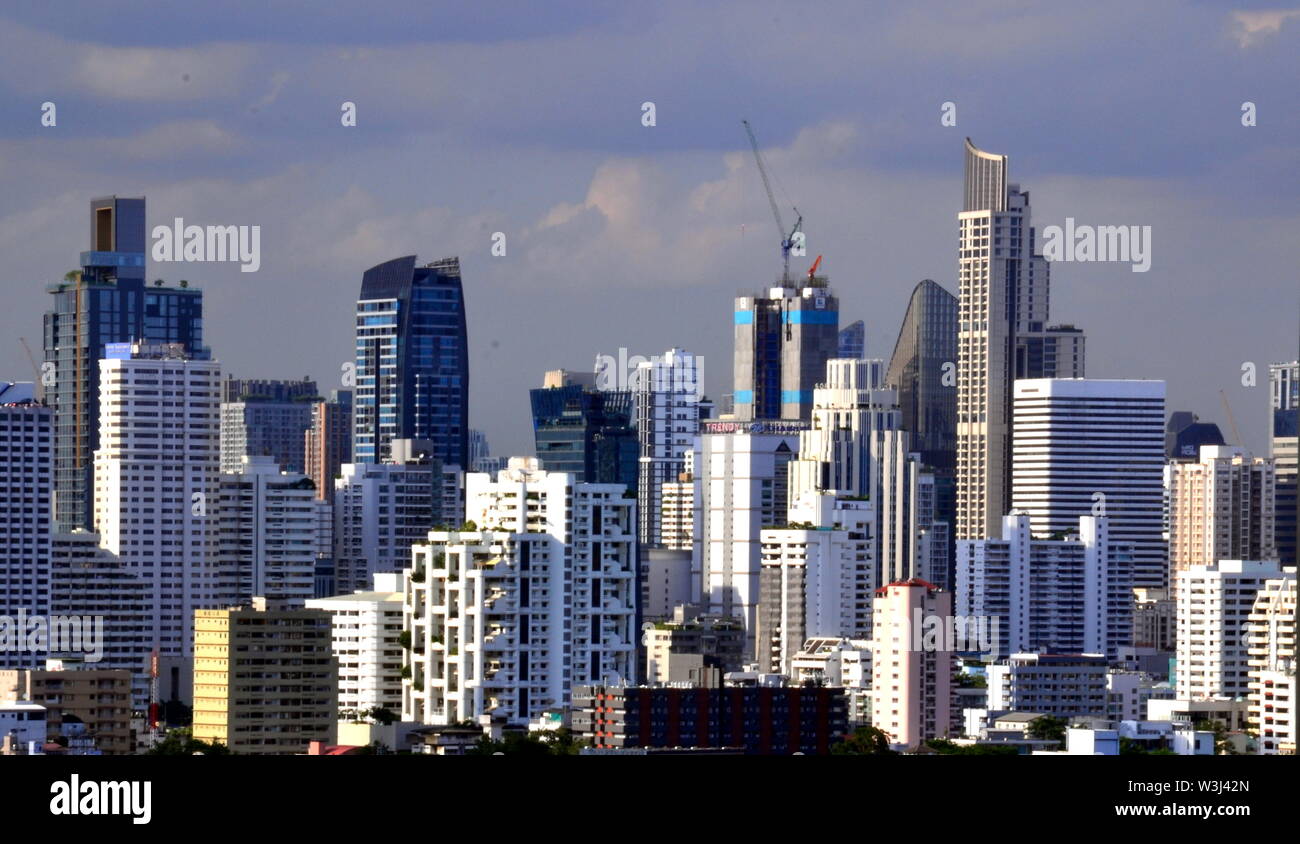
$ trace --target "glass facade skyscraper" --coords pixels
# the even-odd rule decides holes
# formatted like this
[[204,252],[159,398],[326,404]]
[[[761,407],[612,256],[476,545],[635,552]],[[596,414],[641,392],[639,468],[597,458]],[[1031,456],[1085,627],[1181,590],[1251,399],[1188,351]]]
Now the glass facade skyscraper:
[[913,291],[885,378],[886,385],[897,390],[903,428],[913,433],[913,448],[921,453],[926,465],[951,468],[955,459],[957,400],[956,377],[958,298],[935,282],[927,279],[920,282]]
[[436,457],[446,464],[467,467],[469,447],[468,404],[469,377],[466,321],[459,258],[447,258],[417,267],[414,255],[388,261],[364,272],[356,316],[356,352],[353,459],[357,463],[382,463],[390,458],[393,439],[417,439],[432,442]]
[[55,414],[55,495],[58,530],[93,529],[93,453],[99,446],[99,360],[105,356],[105,344],[133,342],[181,344],[191,359],[207,359],[211,356],[202,343],[202,292],[195,288],[146,285],[146,236],[145,199],[109,197],[91,200],[90,250],[80,253],[81,270],[48,288],[55,302],[44,318],[45,399]]
[[639,446],[634,417],[635,405],[631,391],[601,391],[578,383],[561,386],[532,389],[530,393],[537,456],[546,471],[574,473],[578,482],[625,484],[629,492],[635,493],[638,487],[639,461]]

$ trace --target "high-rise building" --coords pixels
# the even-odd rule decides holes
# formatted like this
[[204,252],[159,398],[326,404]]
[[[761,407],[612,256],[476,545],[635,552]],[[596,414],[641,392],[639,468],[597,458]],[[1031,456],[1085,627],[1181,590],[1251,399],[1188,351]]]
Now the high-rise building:
[[389,462],[344,464],[341,477],[335,482],[334,529],[335,594],[349,594],[369,587],[376,573],[400,571],[410,566],[412,546],[425,540],[430,529],[438,524],[459,525],[446,522],[443,512],[443,465],[417,442],[399,439],[391,444]]
[[236,754],[304,754],[313,740],[332,744],[337,724],[337,666],[331,650],[331,615],[321,610],[290,607],[258,596],[250,606],[195,611],[194,626],[193,735],[198,740],[223,744]]
[[813,389],[823,378],[827,361],[839,352],[838,301],[824,277],[810,275],[806,280],[784,281],[762,293],[736,298],[734,310],[735,345],[734,350],[734,414],[739,420],[808,419],[813,405]]
[[229,574],[220,567],[217,554],[219,485],[218,362],[190,357],[183,345],[114,344],[100,363],[100,445],[95,454],[94,515],[102,546],[123,560],[130,570],[148,584],[149,623],[160,657],[187,662],[192,655],[194,610],[218,605],[228,599],[233,583]]
[[1064,719],[1086,716],[1105,716],[1108,707],[1107,690],[1107,659],[1100,654],[1080,653],[1017,653],[1009,656],[1005,662],[988,666],[986,670],[988,693],[987,708],[990,712],[1003,711],[1029,712]]
[[360,464],[381,463],[391,455],[390,444],[395,438],[432,441],[434,457],[446,464],[468,467],[469,453],[468,395],[469,383],[466,317],[459,259],[450,257],[417,267],[414,255],[397,258],[371,268],[364,273],[357,306],[353,462]]
[[1272,459],[1249,457],[1238,448],[1223,446],[1203,446],[1198,462],[1178,461],[1170,464],[1170,562],[1175,592],[1181,588],[1176,581],[1179,573],[1194,566],[1212,565],[1221,560],[1276,560],[1275,531],[1275,473]]
[[1167,588],[1167,552],[1162,532],[1165,382],[1161,381],[1077,379],[1021,379],[1014,384],[1012,479],[1012,511],[1029,515],[1032,533],[1041,539],[1076,529],[1082,515],[1106,516],[1112,541],[1133,546],[1133,587]]
[[[155,645],[153,622],[153,586],[129,567],[116,555],[99,545],[98,534],[80,531],[54,535],[52,544],[50,614],[102,619],[101,652],[93,667],[100,669],[122,669],[131,672],[132,705],[135,710],[144,711],[150,702],[150,654]],[[159,698],[164,701],[185,699],[189,677],[174,662],[159,677]]]
[[332,391],[329,400],[313,402],[311,406],[311,423],[304,436],[304,473],[311,477],[316,486],[317,498],[332,502],[334,498],[335,480],[341,476],[342,465],[351,462],[352,444],[352,392],[345,390]]
[[887,584],[878,591],[873,607],[871,720],[873,725],[887,733],[891,746],[903,749],[915,749],[928,739],[948,736],[951,728],[952,681],[956,671],[956,659],[950,643],[940,636],[934,647],[926,647],[922,629],[929,619],[947,619],[953,616],[952,594],[920,580]]
[[1176,689],[1178,699],[1243,698],[1249,693],[1248,623],[1259,593],[1266,590],[1270,581],[1284,576],[1278,561],[1246,561],[1225,559],[1209,565],[1193,565],[1179,572],[1177,611]]
[[1297,565],[1297,518],[1300,511],[1298,488],[1300,481],[1300,360],[1287,363],[1270,365],[1270,414],[1268,431],[1270,452],[1275,464],[1276,476],[1275,501],[1277,554],[1285,565]]
[[675,348],[638,366],[634,377],[633,390],[636,435],[639,443],[638,504],[638,540],[643,545],[663,545],[660,509],[664,484],[674,482],[685,469],[685,459],[699,430],[701,389],[697,361],[694,355]]
[[[54,448],[53,415],[49,409],[35,402],[33,384],[0,382],[0,616],[12,619],[21,611],[29,615],[48,616],[51,566],[51,527],[53,514]],[[16,651],[0,648],[0,668],[36,668],[43,665],[45,654]]]
[[474,473],[467,478],[467,516],[479,529],[430,532],[404,575],[404,629],[410,638],[408,682],[404,682],[403,718],[433,724],[452,724],[490,714],[518,724],[533,721],[549,708],[568,705],[572,683],[616,683],[634,678],[636,590],[635,502],[622,485],[577,483],[571,474],[544,471],[533,458],[515,458],[496,478]]
[[872,458],[886,430],[898,429],[900,422],[896,393],[883,387],[883,362],[879,360],[849,360],[833,359],[826,362],[825,378],[814,391],[809,427],[799,434],[799,459],[791,464],[789,498],[793,500],[809,492],[822,491],[857,496],[872,496],[880,481],[878,469]]
[[924,466],[921,453],[910,449],[909,444],[915,442],[915,435],[905,430],[885,430],[874,444],[872,462],[877,481],[872,491],[878,527],[875,556],[878,562],[876,582],[897,582],[920,578],[951,592],[955,583],[953,547],[950,524],[943,511],[943,476]]
[[90,250],[80,254],[81,270],[48,288],[55,300],[44,318],[44,357],[52,383],[46,387],[45,398],[55,415],[55,477],[57,530],[64,531],[93,526],[93,455],[99,447],[99,360],[104,357],[107,343],[179,343],[194,360],[208,357],[202,333],[202,292],[182,280],[178,287],[165,287],[160,279],[146,287],[146,248],[145,199],[111,197],[91,200]]
[[1296,734],[1296,631],[1297,587],[1294,569],[1287,569],[1281,577],[1268,580],[1256,596],[1247,624],[1247,659],[1249,670],[1250,719],[1257,734],[1260,754],[1295,754]]
[[675,482],[661,484],[660,524],[660,539],[663,546],[669,549],[690,551],[693,547],[693,517],[695,484],[693,474],[684,471]]
[[338,706],[341,713],[364,714],[375,708],[387,709],[395,715],[401,712],[403,649],[401,638],[403,623],[403,595],[401,591],[401,575],[395,572],[375,575],[373,588],[344,595],[308,600],[307,609],[325,610],[331,615],[333,652],[338,665]]
[[332,553],[332,521],[329,514],[330,504],[317,498],[313,480],[299,473],[281,472],[273,457],[244,457],[239,472],[223,472],[220,479],[218,556],[221,568],[235,578],[232,603],[243,603],[258,595],[300,604],[314,595],[314,578],[317,558]]
[[957,607],[960,617],[997,619],[997,655],[1024,652],[1055,653],[1101,653],[1113,659],[1132,642],[1132,545],[1111,538],[1107,519],[1083,515],[1078,520],[1077,529],[1059,539],[1033,539],[1028,515],[1012,515],[1005,517],[1001,539],[957,540]]
[[838,337],[838,348],[835,358],[862,359],[866,357],[865,350],[866,343],[865,330],[865,324],[862,320],[858,320],[840,330]]
[[1165,427],[1165,455],[1168,460],[1197,460],[1201,445],[1227,445],[1217,424],[1200,422],[1197,415],[1188,411],[1174,411],[1170,415]]
[[223,396],[221,408],[221,471],[226,472],[240,472],[242,457],[270,456],[283,471],[300,473],[305,470],[305,432],[311,427],[313,401],[318,398],[315,381],[255,381],[228,379],[223,384]]
[[869,639],[872,628],[872,599],[877,583],[872,536],[876,517],[869,501],[839,499],[827,493],[811,493],[789,506],[789,524],[761,530],[761,562],[757,657],[762,671],[790,675],[793,659],[809,638]]
[[1007,157],[978,150],[967,138],[965,145],[965,179],[962,210],[958,216],[960,237],[958,266],[959,292],[957,379],[957,466],[956,539],[978,539],[997,535],[1001,518],[1010,508],[1011,426],[1012,385],[1015,378],[1035,375],[1033,371],[1017,371],[1018,358],[1028,361],[1030,354],[1019,354],[1021,336],[1043,331],[1048,318],[1049,268],[1046,259],[1036,251],[1035,231],[1030,222],[1029,193],[1008,182]]
[[952,468],[956,452],[958,298],[934,281],[927,279],[918,283],[912,294],[885,377],[885,383],[897,392],[903,428],[914,434],[914,448],[922,453],[922,459],[927,465]]
[[693,562],[702,602],[710,614],[743,619],[747,635],[747,654],[754,654],[761,567],[761,529],[787,523],[789,463],[796,457],[800,432],[808,423],[732,423],[721,421],[704,425],[702,434],[697,438],[692,459],[695,489],[694,495]]
[[547,471],[573,474],[580,482],[599,483],[621,483],[633,490],[637,489],[639,469],[639,448],[633,394],[627,390],[601,390],[560,371],[547,372],[546,387],[530,390],[530,395],[536,454]]

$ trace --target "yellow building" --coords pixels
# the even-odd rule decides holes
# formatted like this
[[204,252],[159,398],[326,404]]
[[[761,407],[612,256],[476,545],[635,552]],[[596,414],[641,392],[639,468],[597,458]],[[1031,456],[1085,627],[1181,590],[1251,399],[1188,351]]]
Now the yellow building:
[[105,754],[129,754],[134,752],[134,738],[131,727],[131,673],[126,670],[94,669],[72,661],[50,660],[52,667],[45,670],[0,670],[0,702],[29,701],[47,708],[47,727],[51,741],[60,734],[65,723],[80,721],[97,749]]
[[337,717],[337,666],[331,650],[331,615],[326,611],[295,608],[285,603],[255,597],[252,605],[221,610],[196,610],[193,686],[193,735],[198,740],[221,743],[240,754],[305,754],[310,741],[333,743]]

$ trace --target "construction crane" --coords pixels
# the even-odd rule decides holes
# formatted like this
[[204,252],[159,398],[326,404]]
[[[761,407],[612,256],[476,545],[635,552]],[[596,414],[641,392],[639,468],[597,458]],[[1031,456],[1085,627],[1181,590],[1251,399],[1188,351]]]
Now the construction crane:
[[820,266],[823,256],[819,254],[814,262],[807,272],[807,277],[810,285],[813,283],[816,271]]
[[34,392],[35,398],[39,401],[43,401],[43,388],[42,373],[40,368],[37,364],[29,345],[25,338],[19,337],[20,341],[25,351],[33,370],[34,376]]
[[1225,391],[1221,389],[1220,394],[1221,400],[1230,426],[1234,437],[1234,441],[1237,446],[1245,447],[1231,409]]
[[790,287],[789,259],[795,235],[802,230],[803,219],[797,208],[793,208],[798,219],[787,234],[762,156],[752,127],[748,120],[742,120],[752,148],[763,184],[780,236],[783,261],[782,284],[786,287]]

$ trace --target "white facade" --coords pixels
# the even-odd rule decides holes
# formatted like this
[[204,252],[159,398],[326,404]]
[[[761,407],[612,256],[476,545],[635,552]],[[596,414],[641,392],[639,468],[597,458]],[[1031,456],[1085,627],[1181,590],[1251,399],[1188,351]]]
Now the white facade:
[[986,670],[988,692],[987,708],[990,712],[1003,711],[1031,712],[1062,718],[1081,716],[1105,717],[1107,709],[1107,667],[1105,657],[1099,654],[1081,654],[1057,655],[1022,653],[1012,655],[1003,663],[989,665]]
[[332,531],[321,532],[330,524],[330,503],[317,498],[314,483],[306,475],[281,472],[273,457],[243,457],[240,471],[221,475],[219,553],[222,566],[236,577],[234,604],[259,596],[301,602],[313,596],[316,558],[323,552],[328,553]]
[[620,484],[575,483],[571,474],[543,472],[534,458],[516,458],[494,479],[480,473],[467,476],[467,514],[478,530],[430,531],[427,542],[415,548],[412,565],[404,574],[404,627],[412,641],[408,677],[403,690],[403,718],[433,724],[450,724],[491,714],[519,724],[532,721],[550,707],[567,705],[573,683],[616,683],[633,678],[635,669],[635,502]]
[[[49,604],[54,446],[53,416],[50,409],[32,403],[32,385],[0,382],[0,544],[0,616],[16,617],[21,610],[30,615],[49,615]],[[46,654],[0,651],[0,668],[40,668]]]
[[373,590],[306,601],[306,608],[324,610],[330,613],[332,622],[332,649],[338,664],[338,705],[341,712],[363,714],[375,707],[384,708],[397,715],[402,709],[402,670],[404,653],[400,638],[403,627],[403,597],[400,573],[376,574]]
[[875,440],[872,454],[873,472],[877,479],[871,495],[876,504],[878,521],[876,553],[879,562],[877,574],[879,582],[893,582],[919,578],[951,590],[949,567],[949,540],[951,524],[937,519],[938,500],[935,474],[923,469],[920,454],[911,451],[912,434],[906,431],[886,430]]
[[[753,655],[758,606],[761,563],[761,530],[764,526],[785,523],[788,509],[787,490],[788,467],[798,450],[797,433],[704,433],[697,440],[694,456],[695,500],[694,564],[701,587],[701,602],[708,606],[708,614],[739,618],[744,622],[747,634],[746,652]],[[804,427],[793,423],[790,428]]]
[[1249,675],[1250,718],[1257,736],[1260,754],[1296,753],[1296,680],[1295,667],[1297,587],[1294,569],[1287,569],[1283,577],[1268,580],[1256,595],[1255,602],[1248,620],[1247,636]]
[[[341,477],[335,481],[334,528],[335,588],[338,595],[369,588],[375,574],[400,571],[411,566],[413,546],[424,541],[430,528],[436,525],[444,494],[444,478],[436,461],[413,460],[406,462],[343,464]],[[396,456],[401,451],[403,440],[394,440],[391,446]]]
[[638,537],[641,544],[656,545],[664,544],[660,513],[664,484],[675,483],[685,468],[685,456],[690,450],[699,429],[701,388],[699,368],[700,362],[691,353],[675,348],[638,365],[632,385],[639,450],[638,497]]
[[1000,522],[1010,502],[1010,398],[1016,371],[1016,336],[1042,329],[1049,316],[1049,264],[1036,250],[1027,192],[1008,182],[1007,157],[981,151],[966,140],[966,156],[963,210],[958,214],[959,236],[958,280],[959,292],[957,381],[957,510],[955,534],[958,539],[983,539],[998,535]]
[[1249,693],[1247,625],[1257,595],[1270,581],[1283,575],[1279,562],[1224,560],[1212,565],[1195,565],[1179,573],[1177,601],[1177,695],[1178,699],[1243,698]]
[[1028,515],[1010,515],[1003,519],[1002,539],[957,541],[957,577],[958,613],[963,616],[999,619],[998,654],[1003,655],[1014,652],[1101,653],[1115,659],[1119,649],[1132,643],[1131,546],[1111,539],[1106,518],[1080,517],[1074,534],[1059,540],[1033,539]]
[[789,507],[789,527],[764,529],[761,533],[761,563],[757,658],[762,671],[790,675],[794,656],[810,638],[870,639],[872,627],[872,599],[877,586],[873,549],[874,511],[867,501],[839,500],[832,494],[809,493]]
[[661,484],[660,529],[660,543],[670,549],[691,551],[693,546],[694,516],[694,482],[690,475],[682,474],[685,479]]
[[1165,381],[1078,379],[1026,379],[1014,383],[1012,477],[1012,511],[1028,514],[1033,535],[1041,537],[1075,529],[1081,516],[1107,517],[1112,540],[1133,545],[1134,586],[1156,588],[1167,587],[1167,551],[1162,535]]
[[119,357],[100,360],[100,446],[94,456],[94,515],[102,546],[118,556],[129,569],[148,584],[148,628],[162,657],[193,658],[193,611],[216,607],[228,601],[232,584],[217,558],[219,472],[219,364],[215,361],[186,359],[181,345],[152,346],[137,344]]

